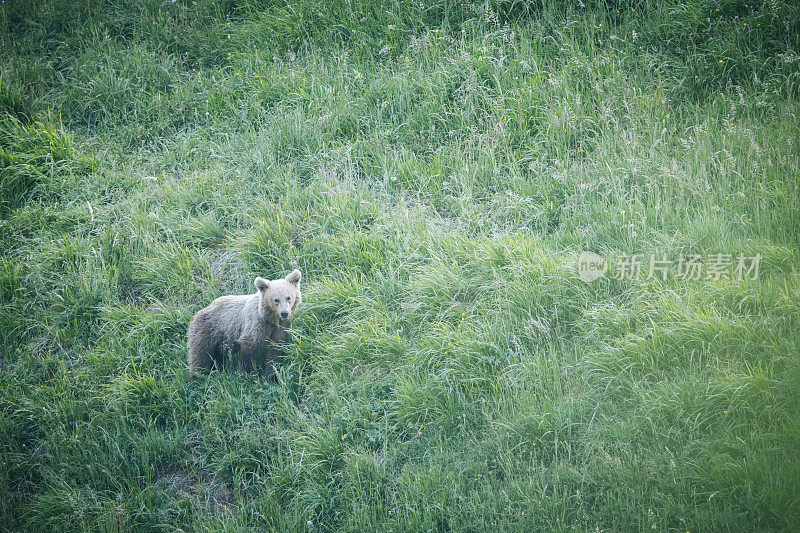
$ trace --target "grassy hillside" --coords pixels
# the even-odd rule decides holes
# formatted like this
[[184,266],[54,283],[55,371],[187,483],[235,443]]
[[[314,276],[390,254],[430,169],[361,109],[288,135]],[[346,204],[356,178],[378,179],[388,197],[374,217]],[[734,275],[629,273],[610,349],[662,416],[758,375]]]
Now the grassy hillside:
[[[786,531],[800,528],[800,9],[791,0],[585,0],[581,2],[495,2],[175,0],[4,0],[0,13],[0,530],[560,531]],[[275,385],[235,373],[233,365],[193,383],[188,378],[185,331],[193,314],[220,295],[253,292],[254,276],[283,277],[295,262],[303,272],[304,303],[294,323],[293,342]],[[626,255],[732,255],[727,277],[620,276]],[[615,267],[592,284],[579,280],[575,257],[586,249],[606,257]],[[737,280],[733,272],[738,254],[762,257],[758,279]]]

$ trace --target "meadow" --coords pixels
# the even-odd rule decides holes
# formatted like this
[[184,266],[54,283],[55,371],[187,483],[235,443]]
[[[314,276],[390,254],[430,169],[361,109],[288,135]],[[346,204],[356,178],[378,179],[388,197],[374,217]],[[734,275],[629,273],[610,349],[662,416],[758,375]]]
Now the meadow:
[[[457,1],[4,0],[0,16],[0,531],[798,531],[800,524],[800,8],[793,0],[709,0]],[[253,277],[282,278],[296,265],[303,271],[303,301],[276,384],[236,372],[234,363],[193,382],[187,370],[186,330],[192,315],[220,295],[254,293]],[[730,267],[717,275],[626,275],[619,265],[632,256],[730,258]],[[576,257],[589,249],[609,261],[607,274],[590,283],[579,280]],[[736,276],[739,255],[761,258],[758,275]]]

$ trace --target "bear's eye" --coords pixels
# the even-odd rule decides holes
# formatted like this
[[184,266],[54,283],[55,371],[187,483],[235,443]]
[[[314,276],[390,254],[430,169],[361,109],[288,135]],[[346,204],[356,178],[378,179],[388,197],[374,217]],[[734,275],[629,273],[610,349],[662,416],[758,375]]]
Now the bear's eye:
[[279,303],[279,299],[277,298],[275,298],[274,301],[275,303]]
[[291,297],[287,297],[286,299],[287,301],[291,301]]

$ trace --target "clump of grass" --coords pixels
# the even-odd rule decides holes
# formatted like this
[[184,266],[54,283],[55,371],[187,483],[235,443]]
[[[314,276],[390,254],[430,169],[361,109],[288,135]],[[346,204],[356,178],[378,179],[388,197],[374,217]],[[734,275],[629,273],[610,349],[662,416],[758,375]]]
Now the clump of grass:
[[0,166],[0,191],[2,195],[0,202],[0,216],[7,216],[9,211],[36,197],[41,197],[50,191],[50,181],[59,176],[67,175],[75,169],[75,157],[73,153],[72,138],[60,122],[53,121],[25,124],[15,116],[6,114],[4,119],[0,120]]
[[30,123],[35,114],[34,107],[30,99],[25,97],[20,89],[3,82],[2,78],[0,78],[0,115],[4,120],[7,114],[21,122]]

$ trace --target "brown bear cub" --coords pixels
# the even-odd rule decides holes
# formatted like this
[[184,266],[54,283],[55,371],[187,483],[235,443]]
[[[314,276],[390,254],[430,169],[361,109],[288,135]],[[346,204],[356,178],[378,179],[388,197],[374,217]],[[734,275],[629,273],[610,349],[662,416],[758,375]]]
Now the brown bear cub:
[[196,313],[189,326],[188,333],[188,362],[191,376],[209,371],[216,364],[221,365],[224,354],[229,351],[237,355],[239,372],[251,371],[253,357],[260,353],[266,354],[265,376],[270,380],[274,378],[274,364],[283,356],[279,345],[287,339],[286,329],[290,327],[292,318],[301,301],[301,293],[299,287],[301,272],[296,269],[283,279],[269,281],[257,276],[254,281],[258,293],[249,295],[232,295],[219,297],[207,307]]

